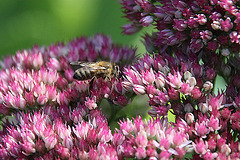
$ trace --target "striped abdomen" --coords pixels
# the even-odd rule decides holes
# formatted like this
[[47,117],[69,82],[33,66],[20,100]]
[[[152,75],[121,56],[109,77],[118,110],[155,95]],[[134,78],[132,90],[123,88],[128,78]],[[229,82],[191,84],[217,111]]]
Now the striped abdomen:
[[84,67],[77,69],[74,74],[73,77],[74,79],[81,80],[86,80],[90,79],[94,77],[98,78],[101,77],[105,78],[105,70],[100,69],[96,70],[91,70],[91,69],[87,67]]

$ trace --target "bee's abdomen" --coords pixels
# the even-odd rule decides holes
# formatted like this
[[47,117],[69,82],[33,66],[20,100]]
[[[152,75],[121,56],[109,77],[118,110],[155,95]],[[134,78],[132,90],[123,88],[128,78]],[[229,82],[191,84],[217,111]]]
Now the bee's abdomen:
[[76,70],[73,76],[74,79],[81,80],[86,80],[91,79],[94,75],[95,74],[91,71],[87,69],[83,68],[78,68],[80,69]]

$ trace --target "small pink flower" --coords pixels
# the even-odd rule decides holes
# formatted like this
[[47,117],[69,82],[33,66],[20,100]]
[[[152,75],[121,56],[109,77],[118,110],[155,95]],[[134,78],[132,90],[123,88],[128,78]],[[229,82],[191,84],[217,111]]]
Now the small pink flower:
[[205,143],[201,137],[198,142],[197,139],[194,144],[193,142],[193,145],[194,149],[197,154],[203,155],[207,152],[208,146],[208,144],[206,142]]
[[218,118],[214,118],[212,115],[209,122],[208,121],[208,126],[211,132],[212,131],[213,132],[220,129],[221,127],[219,123],[219,119]]
[[170,99],[174,100],[178,100],[179,98],[179,94],[178,90],[175,90],[175,89],[171,87],[168,91],[168,95]]
[[52,70],[55,70],[60,71],[61,69],[60,62],[55,58],[50,58],[48,64],[47,62],[47,66]]
[[45,147],[48,149],[53,149],[57,143],[57,140],[55,136],[53,135],[49,135],[48,137],[44,137]]
[[170,158],[171,154],[172,153],[167,152],[169,151],[164,150],[160,152],[162,153],[159,154],[159,158],[160,156],[162,160],[168,160]]
[[146,151],[144,147],[138,147],[137,149],[136,147],[136,151],[135,155],[137,159],[142,159],[146,158],[147,154],[146,155]]
[[211,31],[207,30],[200,32],[200,35],[202,36],[200,36],[202,39],[207,41],[212,39],[212,37],[213,33]]
[[145,81],[145,84],[149,84],[148,83],[152,84],[155,80],[155,76],[151,67],[150,71],[146,70],[145,72],[142,72],[142,78],[143,84]]
[[57,151],[61,158],[61,159],[65,159],[70,157],[70,153],[69,149],[64,147],[60,145],[57,145],[56,148]]
[[184,83],[181,85],[180,92],[184,94],[185,94],[189,93],[190,89],[190,85],[188,83]]
[[175,88],[180,88],[180,86],[181,86],[183,82],[181,80],[182,77],[179,72],[175,72],[174,75],[173,75],[169,73],[168,76],[170,83],[171,86]]
[[42,105],[46,104],[46,103],[48,100],[48,98],[46,94],[42,94],[38,96],[37,101],[40,105]]
[[201,25],[204,25],[207,21],[207,19],[205,15],[203,14],[196,14],[197,18],[197,22]]
[[87,96],[85,103],[85,104],[90,110],[95,109],[97,108],[96,99],[96,97],[95,97],[92,99],[91,99],[88,97]]
[[126,122],[125,120],[119,122],[120,128],[121,131],[123,135],[127,136],[128,135],[132,132],[134,128],[132,127],[134,127],[132,123],[128,118]]
[[213,159],[217,158],[218,153],[217,155],[217,153],[212,153],[208,151],[207,152],[205,155],[203,155],[204,160],[215,160]]
[[227,32],[231,29],[233,28],[233,23],[231,21],[230,17],[227,17],[227,19],[225,21],[221,19],[220,23],[221,21],[221,26],[222,30],[225,30],[223,31]]
[[191,91],[191,95],[193,99],[197,99],[201,96],[201,92],[198,87],[196,87]]
[[138,95],[146,94],[145,93],[145,87],[141,85],[134,84],[133,89],[134,92]]
[[23,147],[23,150],[24,154],[28,155],[36,152],[35,146],[34,142],[27,141],[23,141],[23,145],[22,143]]
[[238,43],[240,42],[240,34],[239,36],[238,32],[234,31],[230,33],[229,36],[232,43],[235,43],[233,42]]
[[147,146],[148,142],[148,141],[147,137],[140,134],[139,133],[136,137],[136,144],[140,147],[146,148],[145,147]]
[[185,118],[185,119],[188,124],[192,124],[193,123],[195,119],[193,114],[191,113],[186,113]]
[[207,122],[204,121],[200,123],[197,123],[196,122],[195,127],[197,134],[198,135],[201,137],[205,138],[206,136],[209,132],[210,131],[207,126]]

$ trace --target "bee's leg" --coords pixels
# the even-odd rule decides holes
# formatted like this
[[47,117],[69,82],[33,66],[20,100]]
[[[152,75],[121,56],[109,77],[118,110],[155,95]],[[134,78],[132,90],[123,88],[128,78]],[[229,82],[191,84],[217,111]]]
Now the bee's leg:
[[127,79],[126,75],[120,70],[119,71],[119,78],[123,77],[123,78]]
[[89,83],[89,87],[88,90],[89,94],[92,92],[89,92],[93,90],[93,83],[96,78],[95,76],[94,76]]
[[106,80],[109,81],[112,79],[108,76],[107,75],[104,79],[106,82]]

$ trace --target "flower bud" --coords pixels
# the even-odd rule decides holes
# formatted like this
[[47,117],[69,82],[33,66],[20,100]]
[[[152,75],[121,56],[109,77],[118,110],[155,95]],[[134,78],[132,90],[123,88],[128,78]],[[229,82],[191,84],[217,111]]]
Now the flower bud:
[[191,113],[186,113],[185,117],[185,121],[186,120],[188,124],[192,124],[194,121],[194,115]]
[[189,103],[187,103],[184,107],[184,111],[187,112],[192,112],[193,110],[193,108],[191,104]]
[[205,82],[203,86],[204,90],[208,92],[212,90],[213,86],[213,85],[210,81],[206,81],[208,82]]
[[133,90],[137,95],[140,95],[145,94],[145,87],[144,86],[135,84]]
[[205,103],[200,103],[198,106],[200,111],[204,114],[209,110],[208,105]]
[[230,53],[229,49],[226,48],[221,50],[221,54],[224,56],[228,56]]
[[185,80],[189,80],[192,76],[191,72],[187,71],[185,72],[184,73],[184,78]]
[[201,94],[201,92],[198,87],[195,87],[191,92],[191,94],[192,98],[196,100],[196,99],[200,98]]

